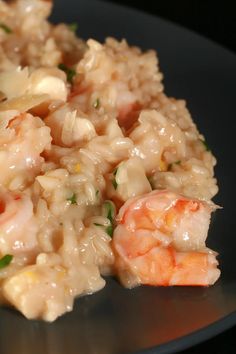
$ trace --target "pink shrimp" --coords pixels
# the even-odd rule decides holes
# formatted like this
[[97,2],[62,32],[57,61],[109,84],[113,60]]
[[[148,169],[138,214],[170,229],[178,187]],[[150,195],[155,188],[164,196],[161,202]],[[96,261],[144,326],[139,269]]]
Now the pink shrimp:
[[32,202],[28,196],[21,193],[8,192],[4,190],[0,190],[0,253],[3,254],[9,253],[11,254],[26,253],[30,252],[31,254],[36,249],[37,245],[36,233],[37,229],[36,222],[33,216],[33,206]]
[[118,120],[119,126],[125,128],[125,130],[129,130],[138,119],[139,114],[141,110],[141,106],[139,103],[136,102],[129,104],[119,108]]
[[44,150],[50,146],[51,141],[50,128],[45,126],[42,120],[27,113],[23,113],[13,117],[5,128],[0,130],[0,162],[2,166],[0,178],[0,183],[12,190],[20,189],[29,183],[33,181],[35,176],[39,173],[41,166],[44,161],[41,155]]
[[115,268],[123,284],[130,287],[139,284],[159,285],[163,286],[176,285],[197,285],[204,286],[212,284],[218,279],[220,272],[217,268],[218,263],[215,256],[215,253],[206,248],[205,244],[210,220],[210,214],[217,207],[212,203],[189,199],[169,191],[154,191],[141,197],[134,198],[125,203],[120,210],[117,221],[118,225],[114,231],[113,242],[113,246],[116,256],[116,261]]

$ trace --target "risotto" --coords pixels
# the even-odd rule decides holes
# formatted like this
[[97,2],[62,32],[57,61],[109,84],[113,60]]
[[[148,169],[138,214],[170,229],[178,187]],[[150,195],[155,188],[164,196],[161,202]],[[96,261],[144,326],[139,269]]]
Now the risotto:
[[52,6],[51,1],[35,0],[19,0],[9,4],[0,0],[0,259],[0,284],[2,301],[13,306],[30,319],[41,318],[51,322],[64,313],[72,310],[74,299],[81,295],[94,293],[105,286],[104,275],[116,275],[124,286],[133,287],[142,284],[161,286],[176,285],[212,285],[220,275],[215,252],[205,246],[211,214],[218,207],[210,200],[218,191],[213,169],[216,161],[192,120],[184,101],[168,97],[163,90],[162,76],[155,51],[142,52],[139,48],[127,45],[126,40],[119,41],[108,37],[103,45],[92,38],[86,42],[76,36],[76,24],[51,25],[47,20]]

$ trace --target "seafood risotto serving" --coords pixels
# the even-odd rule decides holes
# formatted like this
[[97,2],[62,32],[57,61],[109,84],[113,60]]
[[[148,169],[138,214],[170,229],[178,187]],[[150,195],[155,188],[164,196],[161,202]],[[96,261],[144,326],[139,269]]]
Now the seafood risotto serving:
[[64,24],[52,25],[47,21],[52,5],[50,1],[36,0],[20,0],[9,3],[0,0],[0,161],[1,165],[0,184],[0,278],[1,298],[4,303],[14,306],[29,319],[38,318],[51,321],[73,308],[73,301],[78,295],[90,294],[105,287],[104,275],[116,275],[123,285],[130,288],[142,284],[159,286],[180,285],[192,285],[205,286],[215,283],[220,274],[215,252],[205,246],[211,215],[218,207],[210,200],[218,191],[213,169],[216,161],[192,120],[184,101],[168,97],[163,90],[162,76],[155,51],[142,52],[139,48],[129,46],[125,40],[119,41],[108,37],[103,44],[91,39],[86,42],[76,37],[76,24]]

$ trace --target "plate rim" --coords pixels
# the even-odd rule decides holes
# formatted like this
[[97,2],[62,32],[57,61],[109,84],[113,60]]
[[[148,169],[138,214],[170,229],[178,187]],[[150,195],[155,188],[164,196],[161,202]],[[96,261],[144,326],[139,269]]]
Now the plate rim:
[[[203,342],[214,337],[223,332],[233,327],[236,323],[236,310],[208,325],[194,331],[186,335],[184,335],[173,340],[166,342],[162,344],[149,347],[137,351],[131,352],[134,354],[166,354],[175,353],[187,349]],[[172,28],[178,28],[188,33],[209,45],[218,49],[222,51],[227,55],[232,57],[236,60],[236,53],[230,49],[199,33],[175,22],[159,16],[153,14],[140,9],[134,8],[132,6],[125,4],[110,3],[109,0],[93,0],[89,3],[95,2],[96,3],[102,3],[106,6],[109,7],[122,9],[131,13],[135,16],[135,14],[141,15],[147,18],[151,18],[155,21],[158,21]]]
[[[176,353],[183,350],[188,349],[204,342],[222,333],[236,325],[236,310],[223,317],[207,325],[188,334],[162,344],[149,347],[136,351],[130,353],[134,354],[165,354]],[[203,41],[211,47],[224,52],[224,54],[236,60],[236,53],[232,50],[217,42],[212,39],[205,36],[192,29],[190,29],[178,23],[160,16],[151,13],[147,11],[132,7],[131,5],[109,2],[109,0],[92,0],[91,2],[102,3],[106,6],[115,8],[127,11],[131,13],[135,16],[135,14],[143,16],[147,18],[152,18],[153,21],[158,21],[174,29],[177,28],[186,32],[197,39]]]
[[132,354],[169,354],[176,353],[180,351],[188,349],[204,342],[214,337],[235,326],[236,320],[236,310],[224,317],[210,324],[188,334],[175,339],[165,343],[159,345],[146,348],[138,351],[132,352]]
[[[165,354],[176,353],[183,350],[188,349],[204,342],[216,336],[233,327],[236,323],[236,310],[210,324],[192,332],[188,334],[175,339],[165,343],[145,348],[137,351],[131,352],[133,354]],[[106,6],[115,8],[122,9],[131,13],[135,16],[135,14],[148,17],[155,21],[158,21],[173,28],[177,28],[183,31],[187,32],[192,36],[199,40],[204,41],[208,45],[218,50],[223,51],[227,55],[232,57],[236,60],[236,53],[232,50],[215,41],[214,40],[203,35],[194,30],[188,28],[178,23],[157,15],[151,13],[147,11],[132,7],[131,5],[109,2],[109,0],[92,0],[93,2],[102,3]]]

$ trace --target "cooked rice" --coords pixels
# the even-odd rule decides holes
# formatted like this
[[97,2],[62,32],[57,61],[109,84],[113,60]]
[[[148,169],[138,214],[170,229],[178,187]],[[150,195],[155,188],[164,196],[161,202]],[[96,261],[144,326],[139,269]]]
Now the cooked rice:
[[[11,200],[13,211],[15,200],[21,199],[21,212],[14,211],[10,231],[8,221],[0,220],[0,255],[11,254],[14,258],[8,267],[0,269],[2,299],[15,306],[29,318],[40,317],[51,322],[60,315],[72,309],[74,299],[77,295],[92,293],[104,287],[105,283],[102,275],[111,274],[114,256],[110,243],[111,237],[105,230],[111,224],[104,210],[104,200],[113,200],[117,208],[131,197],[142,195],[154,189],[170,189],[188,197],[209,200],[216,194],[218,190],[213,170],[216,160],[204,143],[204,137],[199,134],[184,101],[168,97],[163,91],[162,76],[155,51],[142,52],[139,48],[130,46],[125,40],[119,41],[108,37],[103,45],[92,39],[84,43],[66,24],[52,25],[47,20],[52,5],[50,1],[34,0],[19,0],[10,4],[0,1],[0,25],[0,50],[0,113],[1,123],[0,130],[1,196],[4,215],[5,205]],[[74,71],[73,84],[67,81],[67,73],[57,67],[62,63]]]

